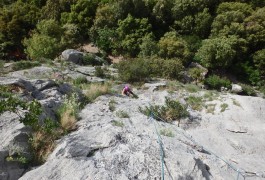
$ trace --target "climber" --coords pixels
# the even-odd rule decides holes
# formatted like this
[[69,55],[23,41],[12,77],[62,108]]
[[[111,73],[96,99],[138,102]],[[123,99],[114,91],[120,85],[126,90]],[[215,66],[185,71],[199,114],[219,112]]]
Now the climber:
[[129,86],[126,85],[123,89],[122,91],[122,95],[125,95],[130,97],[132,94],[133,97],[137,97],[138,96],[134,94],[129,87]]

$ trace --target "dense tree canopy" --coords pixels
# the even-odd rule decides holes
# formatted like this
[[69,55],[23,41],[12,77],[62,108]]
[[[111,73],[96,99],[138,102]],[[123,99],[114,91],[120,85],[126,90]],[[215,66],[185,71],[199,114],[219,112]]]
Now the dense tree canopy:
[[264,80],[265,21],[265,0],[259,0],[187,0],[62,0],[0,0],[0,59],[12,59],[14,54],[26,52],[28,58],[35,59],[39,57],[54,58],[65,48],[74,48],[85,42],[91,42],[97,45],[101,51],[110,54],[126,56],[132,58],[138,57],[149,58],[155,62],[163,63],[163,59],[167,64],[163,66],[169,72],[165,77],[178,76],[172,71],[168,70],[173,64],[180,67],[176,62],[185,66],[194,61],[199,62],[213,72],[219,68],[247,77],[254,85],[257,80]]

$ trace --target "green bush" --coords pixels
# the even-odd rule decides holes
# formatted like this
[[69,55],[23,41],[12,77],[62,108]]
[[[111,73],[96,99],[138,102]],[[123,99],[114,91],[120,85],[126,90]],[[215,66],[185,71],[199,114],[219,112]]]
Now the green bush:
[[36,61],[19,61],[13,64],[13,70],[17,71],[19,70],[28,69],[34,67],[39,66],[42,64]]
[[116,115],[120,118],[129,118],[129,116],[127,112],[120,110],[116,112]]
[[95,69],[95,76],[103,78],[106,76],[104,69],[103,70],[100,66],[96,66]]
[[166,59],[155,57],[153,57],[147,61],[151,62],[150,63],[150,69],[152,76],[158,77],[162,77],[172,79],[179,79],[180,77],[180,73],[184,68],[183,64],[182,64],[181,60],[177,59],[178,58],[170,59]]
[[203,78],[202,73],[205,71],[203,69],[196,67],[192,68],[191,67],[188,71],[188,73],[191,77],[191,78],[197,82],[201,82]]
[[192,108],[192,109],[200,111],[200,109],[201,111],[204,105],[202,97],[189,96],[189,97],[185,99],[187,102]]
[[1,60],[0,61],[0,69],[4,67],[5,61]]
[[96,58],[96,55],[92,54],[85,54],[87,55],[83,56],[82,60],[82,64],[86,65],[90,65],[95,66],[101,65],[104,63],[100,61]]
[[149,63],[143,59],[139,58],[140,59],[134,59],[120,62],[118,65],[118,68],[119,76],[122,81],[131,82],[142,82],[146,80],[150,76],[149,69]]
[[257,95],[255,90],[253,89],[254,88],[249,85],[245,84],[240,84],[240,87],[241,85],[243,92],[242,90],[241,94],[251,96],[256,96]]
[[165,105],[165,106],[152,105],[143,109],[140,106],[139,111],[142,113],[148,116],[153,116],[153,118],[159,121],[161,121],[160,117],[161,118],[166,121],[169,122],[176,121],[174,120],[180,121],[181,118],[184,118],[188,116],[187,106],[183,105],[179,102],[177,101],[171,100],[168,98],[166,98]]
[[231,83],[228,79],[219,77],[220,76],[214,75],[209,76],[208,78],[206,78],[204,83],[207,85],[208,85],[209,88],[212,89],[220,90],[221,88],[222,87],[231,88]]
[[75,85],[79,85],[88,83],[88,81],[86,77],[77,77],[77,78],[73,80],[73,84]]

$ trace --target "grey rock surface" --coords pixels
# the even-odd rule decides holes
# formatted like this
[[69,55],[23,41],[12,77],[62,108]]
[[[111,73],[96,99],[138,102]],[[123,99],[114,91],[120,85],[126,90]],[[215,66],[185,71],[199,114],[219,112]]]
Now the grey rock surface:
[[82,60],[84,53],[81,52],[74,49],[68,49],[62,52],[62,57],[64,60],[72,62],[76,64],[81,64],[82,62]]
[[[31,151],[28,143],[29,137],[31,130],[19,122],[19,117],[17,114],[6,112],[0,115],[0,179],[7,180],[17,180],[26,171],[27,167],[21,162],[13,159],[8,160],[8,158],[13,157],[20,157],[28,159],[32,159]],[[30,101],[34,99],[38,100],[42,104],[43,112],[40,117],[40,123],[47,117],[51,119],[56,120],[56,111],[63,100],[63,96],[68,93],[73,91],[72,87],[67,84],[58,84],[51,80],[27,80],[19,78],[13,77],[0,77],[0,85],[10,85],[14,90],[18,97],[27,101]]]
[[26,168],[22,163],[15,161],[7,161],[7,158],[12,156],[13,155],[19,155],[27,158],[31,158],[31,155],[28,143],[28,135],[31,131],[23,125],[23,124],[18,121],[18,117],[16,114],[12,113],[4,112],[6,113],[1,114],[0,119],[0,174],[0,179],[3,180],[15,180],[22,176],[23,173],[25,172]]
[[[102,180],[119,179],[123,180],[132,179],[161,179],[160,143],[158,134],[163,130],[173,133],[172,137],[161,135],[162,146],[165,157],[163,166],[164,170],[165,179],[210,179],[219,180],[236,179],[239,174],[239,179],[243,179],[243,176],[248,179],[263,179],[265,158],[264,154],[265,144],[264,140],[265,138],[264,132],[265,126],[264,117],[265,99],[259,98],[247,97],[227,94],[222,94],[220,98],[210,103],[216,103],[216,108],[212,114],[205,111],[200,112],[201,118],[197,121],[201,124],[184,130],[173,124],[155,121],[147,117],[139,112],[138,108],[155,104],[163,104],[166,96],[174,96],[174,94],[169,94],[166,90],[153,91],[154,87],[150,84],[147,84],[148,89],[134,91],[139,96],[138,100],[120,96],[110,96],[108,95],[99,97],[95,103],[87,105],[80,114],[80,120],[78,123],[78,130],[69,134],[58,141],[58,145],[45,164],[33,170],[28,172],[19,179],[23,180],[50,179],[62,180],[83,179]],[[116,114],[122,111],[127,113],[130,118],[121,118]],[[109,110],[109,101],[115,101],[115,111]],[[220,105],[227,102],[228,107],[225,111],[221,111]],[[238,101],[241,106],[235,105],[234,101]]]

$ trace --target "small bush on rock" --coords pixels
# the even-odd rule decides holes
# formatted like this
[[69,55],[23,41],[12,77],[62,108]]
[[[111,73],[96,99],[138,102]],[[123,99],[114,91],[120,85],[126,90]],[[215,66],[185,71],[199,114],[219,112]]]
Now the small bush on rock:
[[34,67],[39,66],[42,64],[36,61],[20,61],[13,64],[13,70],[17,71],[19,70],[28,69]]
[[215,89],[220,91],[221,87],[230,88],[231,88],[231,83],[228,79],[219,77],[220,76],[214,75],[213,75],[209,76],[209,77],[205,79],[205,84],[208,85],[209,88],[211,89]]
[[170,100],[169,98],[166,98],[165,104],[164,106],[152,105],[143,109],[140,106],[139,111],[142,113],[148,116],[153,116],[156,120],[161,121],[162,119],[168,122],[176,121],[174,120],[180,121],[181,118],[184,118],[188,116],[187,106],[183,105],[179,102],[174,100]]

